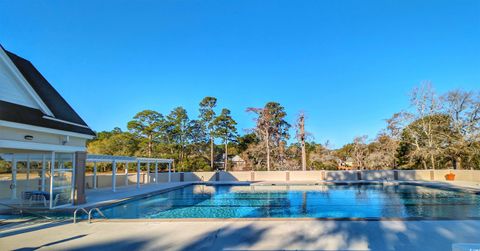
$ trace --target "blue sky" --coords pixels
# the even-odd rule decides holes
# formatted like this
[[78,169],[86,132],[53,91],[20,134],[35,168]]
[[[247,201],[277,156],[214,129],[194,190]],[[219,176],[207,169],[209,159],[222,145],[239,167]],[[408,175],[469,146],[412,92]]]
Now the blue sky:
[[307,128],[318,142],[332,141],[334,147],[339,147],[357,135],[369,135],[372,139],[385,125],[384,120],[395,112],[408,107],[408,94],[413,87],[425,80],[432,81],[438,93],[457,88],[478,91],[480,83],[480,0],[444,1],[440,0],[368,1],[267,1],[230,0],[226,1],[18,1],[0,1],[0,43],[6,48],[30,60],[71,104],[94,130],[108,130],[119,125],[122,129],[135,113],[143,109],[153,109],[165,114],[178,105],[185,107],[192,118],[197,116],[198,102],[206,95],[219,98],[219,108],[228,107],[239,124],[240,131],[254,126],[251,116],[244,111],[248,107],[259,107],[270,101],[277,101],[286,107],[291,124],[300,110],[308,115]]

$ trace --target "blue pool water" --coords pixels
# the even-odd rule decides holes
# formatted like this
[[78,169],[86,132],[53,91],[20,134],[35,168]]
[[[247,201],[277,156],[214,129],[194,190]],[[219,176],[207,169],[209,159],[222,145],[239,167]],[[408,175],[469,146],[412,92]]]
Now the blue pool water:
[[318,185],[302,186],[298,185],[286,186],[216,186],[194,185],[145,198],[134,200],[101,209],[108,218],[121,218],[125,219],[148,218],[276,218],[398,218],[420,217],[451,218],[459,219],[480,217],[480,195],[464,192],[443,190],[412,185],[383,185],[365,184],[361,185]]

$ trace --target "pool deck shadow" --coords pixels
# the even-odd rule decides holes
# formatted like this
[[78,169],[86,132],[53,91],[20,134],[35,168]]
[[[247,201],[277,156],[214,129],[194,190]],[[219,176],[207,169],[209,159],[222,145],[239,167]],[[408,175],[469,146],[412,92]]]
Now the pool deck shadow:
[[168,222],[135,223],[117,222],[102,222],[91,224],[84,223],[60,225],[44,229],[40,228],[20,234],[3,237],[0,243],[0,250],[32,250],[37,247],[46,250],[383,250],[452,250],[452,243],[480,243],[480,221],[391,221],[385,222],[373,221],[328,221],[318,220],[296,222],[288,221],[263,221],[245,222],[241,221],[223,222]]
[[31,221],[22,223],[14,224],[10,224],[6,225],[1,228],[0,229],[0,239],[5,237],[24,234],[29,232],[33,232],[38,230],[42,230],[50,228],[52,228],[71,223],[71,221],[69,220],[46,221],[43,220],[38,220],[34,221]]

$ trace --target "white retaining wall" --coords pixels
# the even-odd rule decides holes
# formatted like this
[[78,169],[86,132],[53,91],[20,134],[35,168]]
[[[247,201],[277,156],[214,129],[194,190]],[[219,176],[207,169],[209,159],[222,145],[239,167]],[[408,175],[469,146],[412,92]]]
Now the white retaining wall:
[[[383,170],[342,171],[328,171],[246,171],[224,172],[197,172],[171,173],[171,182],[179,182],[183,181],[187,182],[198,181],[262,181],[281,182],[290,181],[294,182],[309,181],[350,181],[363,180],[396,180],[407,181],[411,180],[430,181],[445,181],[445,175],[451,172],[456,175],[455,180],[460,181],[480,182],[480,170]],[[102,173],[97,175],[97,188],[111,187],[111,174],[106,174]],[[140,184],[155,183],[155,174],[150,172],[149,179],[146,173],[140,173]],[[125,173],[117,173],[116,181],[118,186],[125,186]],[[158,182],[163,183],[168,181],[168,173],[163,172],[158,174]],[[93,174],[87,174],[86,180],[87,188],[93,188]],[[136,173],[129,173],[128,179],[130,185],[136,184]]]

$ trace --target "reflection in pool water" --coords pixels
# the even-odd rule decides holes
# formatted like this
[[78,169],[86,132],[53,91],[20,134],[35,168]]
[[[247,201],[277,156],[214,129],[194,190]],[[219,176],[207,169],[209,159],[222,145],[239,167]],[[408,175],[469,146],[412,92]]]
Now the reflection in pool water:
[[140,218],[259,218],[263,217],[284,218],[394,218],[421,217],[458,218],[480,217],[480,196],[470,193],[444,190],[412,185],[400,185],[361,184],[357,185],[315,185],[303,186],[297,185],[287,186],[283,185],[269,186],[216,186],[192,185],[165,193],[104,208],[102,210],[108,218],[123,218],[127,219]]

